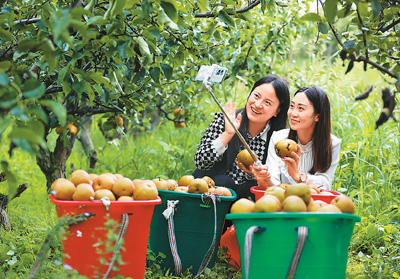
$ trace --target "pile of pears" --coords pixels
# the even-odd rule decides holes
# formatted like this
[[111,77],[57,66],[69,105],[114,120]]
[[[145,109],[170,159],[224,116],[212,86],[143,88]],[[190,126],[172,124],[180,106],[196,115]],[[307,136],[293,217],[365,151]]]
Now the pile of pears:
[[267,188],[264,195],[255,202],[249,199],[242,198],[233,203],[231,209],[230,213],[272,212],[308,212],[331,213],[347,213],[354,214],[354,202],[348,197],[341,194],[335,197],[330,203],[320,200],[316,200],[312,198],[312,188],[308,185],[304,183],[300,183],[298,184],[293,184],[285,185],[285,188],[277,186],[272,186]]
[[201,178],[196,178],[192,175],[184,175],[179,178],[177,182],[172,179],[167,179],[167,180],[160,178],[153,179],[153,181],[156,185],[158,190],[166,190],[179,192],[183,193],[202,194],[206,193],[218,195],[223,196],[232,196],[231,191],[227,188],[222,186],[218,187],[215,187],[215,183],[211,177],[205,176]]
[[69,179],[63,178],[56,179],[51,185],[51,189],[50,193],[57,199],[62,200],[85,201],[99,200],[105,198],[111,201],[122,201],[145,200],[156,199],[158,195],[158,192],[155,184],[151,181],[138,179],[132,180],[119,174],[105,173],[99,175],[91,173],[90,174],[84,170],[79,169],[72,172]]

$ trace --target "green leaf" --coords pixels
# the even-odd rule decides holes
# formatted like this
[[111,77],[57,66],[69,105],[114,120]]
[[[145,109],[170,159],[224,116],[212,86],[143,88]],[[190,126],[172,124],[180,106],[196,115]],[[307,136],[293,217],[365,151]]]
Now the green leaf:
[[148,32],[157,39],[160,37],[160,32],[159,28],[155,27],[156,26],[152,26],[146,30],[148,31]]
[[141,51],[149,55],[150,55],[150,51],[148,45],[144,39],[143,37],[137,37],[133,39],[135,39],[135,40],[139,45]]
[[43,95],[45,92],[45,85],[39,81],[34,79],[31,79],[29,80],[23,84],[22,88],[23,94],[26,98],[34,98],[38,99],[43,96]]
[[159,77],[160,73],[161,72],[159,67],[154,67],[150,68],[150,75],[152,79],[156,82],[158,82]]
[[44,110],[40,107],[35,106],[27,111],[33,115],[36,115],[37,118],[41,120],[45,123],[48,123],[48,116]]
[[185,58],[184,54],[182,53],[184,52],[178,51],[175,56],[174,59],[177,66],[181,66],[182,65]]
[[13,120],[8,118],[3,119],[5,118],[0,117],[0,137],[1,137],[3,132],[4,132],[7,127],[13,123]]
[[2,38],[2,42],[11,41],[13,40],[13,37],[11,33],[7,31],[0,27],[0,37]]
[[332,23],[333,23],[337,13],[337,10],[338,0],[326,0],[324,8],[325,15],[329,22]]
[[62,38],[63,33],[69,35],[69,32],[67,28],[69,26],[71,18],[70,14],[68,12],[64,12],[61,18],[57,18],[56,14],[53,14],[52,22],[53,24],[54,41],[57,41],[61,36]]
[[266,7],[266,0],[261,0],[261,10],[263,14],[264,14]]
[[0,86],[7,86],[9,83],[9,79],[7,74],[0,72]]
[[165,76],[166,76],[167,80],[170,80],[171,76],[172,78],[173,68],[167,64],[162,63],[160,64]]
[[323,22],[319,22],[318,25],[318,30],[323,34],[327,34],[329,30],[329,28],[328,24],[327,24]]
[[34,130],[27,128],[23,127],[19,127],[17,128],[12,130],[9,135],[8,137],[11,139],[22,139],[27,141],[31,143],[38,144],[42,146],[45,146],[46,144],[42,136]]
[[380,0],[372,0],[373,16],[376,17],[378,16],[381,10],[381,5],[379,1]]
[[228,25],[233,26],[235,26],[235,22],[234,21],[225,11],[221,10],[220,12],[219,10],[218,17],[219,19]]
[[0,75],[3,70],[4,72],[8,70],[12,65],[11,61],[1,61],[0,64]]
[[158,21],[160,25],[162,25],[164,24],[173,29],[179,29],[178,25],[170,19],[166,13],[165,13],[163,9],[159,9],[161,10],[158,13]]
[[299,19],[302,21],[321,21],[321,17],[318,14],[314,13],[308,13],[304,15]]
[[25,52],[33,49],[37,47],[38,43],[36,40],[32,39],[25,39],[27,40],[22,40],[18,45],[18,51],[23,52]]
[[64,107],[61,103],[56,102],[52,100],[43,100],[39,102],[42,105],[49,108],[56,116],[60,124],[60,126],[64,127],[66,124],[66,119],[67,115],[66,111]]
[[91,73],[90,72],[89,77],[98,84],[107,84],[107,86],[110,82],[108,78],[103,76],[102,73],[98,72],[93,72],[95,73]]
[[346,49],[354,49],[356,47],[356,43],[353,41],[349,41],[349,40],[343,43],[343,48]]
[[176,23],[177,23],[178,19],[178,13],[176,8],[174,4],[169,2],[163,1],[161,1],[161,6],[164,11],[170,19]]
[[198,7],[203,11],[205,12],[209,10],[208,1],[206,0],[198,0],[197,3]]
[[248,12],[244,12],[239,14],[240,18],[241,18],[249,22],[253,22],[253,18],[252,13]]

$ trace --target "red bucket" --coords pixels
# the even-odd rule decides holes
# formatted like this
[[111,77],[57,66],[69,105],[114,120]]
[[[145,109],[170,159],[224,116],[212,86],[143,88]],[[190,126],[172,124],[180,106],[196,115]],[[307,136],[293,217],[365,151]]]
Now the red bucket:
[[[334,191],[321,190],[320,194],[313,194],[311,195],[314,200],[321,200],[325,202],[330,203],[336,196],[341,195],[341,193]],[[267,187],[258,186],[254,186],[250,188],[250,190],[253,194],[254,193],[256,201],[264,195]],[[327,192],[332,193],[330,194],[323,194]]]
[[[149,200],[121,201],[111,201],[108,210],[102,201],[73,201],[57,200],[50,194],[50,201],[55,204],[58,217],[62,217],[66,215],[73,216],[84,213],[90,213],[95,215],[82,222],[69,226],[66,233],[63,237],[62,241],[64,256],[64,266],[69,269],[77,270],[82,275],[92,278],[106,274],[110,270],[109,277],[115,277],[117,274],[136,279],[143,279],[145,271],[147,248],[150,225],[154,210],[155,205],[161,203],[161,199]],[[109,230],[106,228],[109,220],[114,220],[114,226],[117,230],[120,223],[124,222],[124,232],[123,243],[120,251],[119,258],[110,269],[110,261],[112,263],[113,249],[115,242],[107,239],[107,234]]]

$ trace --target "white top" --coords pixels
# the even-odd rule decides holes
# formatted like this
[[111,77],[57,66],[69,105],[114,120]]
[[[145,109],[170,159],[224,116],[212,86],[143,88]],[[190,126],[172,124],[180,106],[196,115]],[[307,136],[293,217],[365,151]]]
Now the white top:
[[[331,165],[325,173],[317,172],[312,176],[309,172],[313,165],[313,158],[312,141],[311,141],[305,145],[298,143],[301,148],[301,154],[299,160],[299,171],[302,173],[307,173],[307,183],[314,183],[320,189],[330,190],[332,186],[332,180],[339,161],[341,139],[331,134],[332,144],[332,161]],[[278,185],[282,183],[288,183],[293,184],[298,183],[288,174],[287,165],[276,154],[274,146],[280,140],[288,138],[289,129],[281,129],[283,130],[276,131],[272,134],[268,149],[268,155],[266,164],[271,175],[271,179],[272,185]]]

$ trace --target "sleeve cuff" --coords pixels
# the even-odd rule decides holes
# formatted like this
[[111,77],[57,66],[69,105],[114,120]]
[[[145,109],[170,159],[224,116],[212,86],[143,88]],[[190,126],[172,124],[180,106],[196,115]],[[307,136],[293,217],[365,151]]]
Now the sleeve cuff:
[[220,138],[219,136],[218,138],[213,141],[213,146],[215,149],[218,155],[223,155],[227,148],[228,147],[225,147]]

